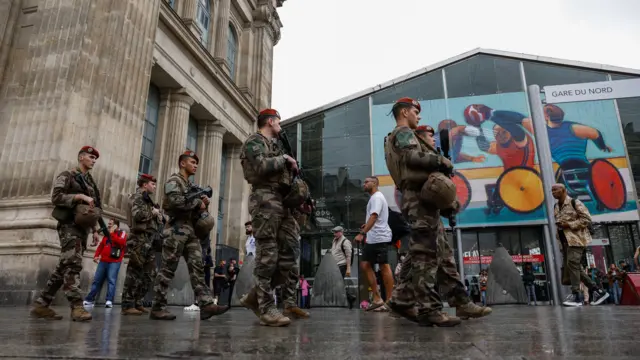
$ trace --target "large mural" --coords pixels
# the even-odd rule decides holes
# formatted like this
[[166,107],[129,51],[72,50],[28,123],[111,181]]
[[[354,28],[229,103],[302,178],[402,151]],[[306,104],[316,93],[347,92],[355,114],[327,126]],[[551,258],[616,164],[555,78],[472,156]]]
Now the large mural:
[[[455,166],[454,179],[463,210],[458,217],[458,225],[468,227],[528,223],[545,220],[544,195],[535,142],[535,136],[525,93],[519,92],[491,95],[421,101],[421,124],[428,124],[438,130],[445,128],[449,129],[452,160]],[[587,103],[549,105],[545,108],[556,180],[567,185],[570,195],[584,201],[596,221],[623,220],[636,220],[638,217],[615,108],[612,100]],[[390,112],[393,104],[381,104],[372,106],[372,127],[374,172],[381,180],[381,189],[393,209],[398,209],[399,194],[396,190],[385,163],[383,146],[384,138],[396,124]]]

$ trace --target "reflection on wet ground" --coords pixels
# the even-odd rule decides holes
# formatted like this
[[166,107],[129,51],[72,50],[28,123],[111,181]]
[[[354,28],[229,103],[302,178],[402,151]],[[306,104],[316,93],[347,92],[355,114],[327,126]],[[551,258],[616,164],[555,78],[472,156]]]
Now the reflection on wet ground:
[[494,314],[485,319],[467,321],[457,328],[424,328],[403,319],[394,319],[383,313],[365,313],[359,310],[313,308],[311,319],[295,321],[287,328],[267,328],[259,326],[256,317],[247,310],[235,308],[220,317],[201,322],[196,313],[183,312],[182,308],[170,309],[179,316],[174,322],[151,321],[146,317],[122,317],[118,305],[113,309],[97,308],[93,310],[94,320],[89,323],[70,322],[68,308],[55,308],[66,317],[61,321],[29,320],[27,307],[0,307],[0,334],[2,341],[0,357],[21,358],[87,358],[104,359],[145,358],[149,359],[176,358],[203,359],[208,358],[251,359],[256,358],[335,359],[377,359],[381,358],[440,359],[638,359],[640,355],[637,329],[640,322],[639,307],[621,307],[611,306],[572,308],[501,306],[494,309]]

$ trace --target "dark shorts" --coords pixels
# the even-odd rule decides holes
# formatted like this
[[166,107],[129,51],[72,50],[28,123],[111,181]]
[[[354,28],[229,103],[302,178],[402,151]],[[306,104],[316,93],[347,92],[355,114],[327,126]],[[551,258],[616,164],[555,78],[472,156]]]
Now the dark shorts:
[[390,243],[383,243],[369,244],[365,243],[363,247],[362,257],[362,261],[367,262],[371,264],[388,264],[388,248]]

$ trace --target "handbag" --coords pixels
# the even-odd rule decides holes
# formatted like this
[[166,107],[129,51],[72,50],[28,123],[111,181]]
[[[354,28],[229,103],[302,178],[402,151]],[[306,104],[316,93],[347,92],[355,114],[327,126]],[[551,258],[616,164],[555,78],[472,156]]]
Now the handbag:
[[[119,247],[114,246],[109,236],[106,243],[111,247],[110,254],[109,254],[111,258],[116,259],[120,259],[123,249]],[[120,236],[125,232],[121,231],[116,235]]]

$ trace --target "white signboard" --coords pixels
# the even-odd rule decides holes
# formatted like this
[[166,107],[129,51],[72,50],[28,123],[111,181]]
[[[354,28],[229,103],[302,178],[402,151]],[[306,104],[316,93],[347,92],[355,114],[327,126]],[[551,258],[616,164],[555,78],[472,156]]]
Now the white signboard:
[[601,238],[595,239],[595,238],[590,242],[589,246],[606,246],[610,245],[610,242],[608,238]]
[[577,102],[599,100],[623,98],[636,97],[640,97],[640,79],[631,79],[627,80],[608,81],[566,85],[548,86],[544,86],[545,102],[550,104],[555,103]]

